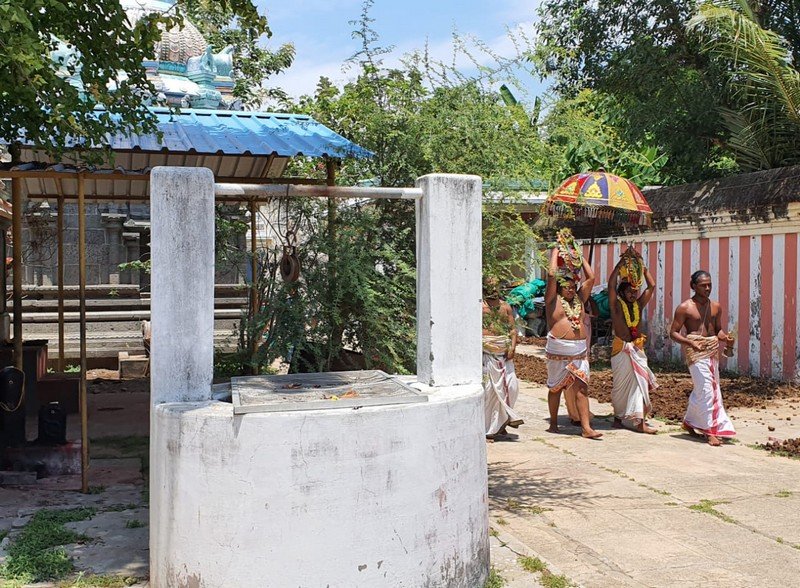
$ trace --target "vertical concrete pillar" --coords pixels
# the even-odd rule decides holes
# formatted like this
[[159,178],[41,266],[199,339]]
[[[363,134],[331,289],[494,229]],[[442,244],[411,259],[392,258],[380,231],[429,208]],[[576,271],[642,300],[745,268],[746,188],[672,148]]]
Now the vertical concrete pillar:
[[155,167],[151,174],[151,306],[152,328],[151,357],[151,403],[203,401],[210,399],[213,370],[214,254],[214,176],[208,168]]
[[482,264],[481,224],[482,180],[477,176],[444,174],[430,174],[417,179],[416,185],[423,190],[423,196],[417,203],[417,379],[426,385],[444,386],[481,383],[481,286]]

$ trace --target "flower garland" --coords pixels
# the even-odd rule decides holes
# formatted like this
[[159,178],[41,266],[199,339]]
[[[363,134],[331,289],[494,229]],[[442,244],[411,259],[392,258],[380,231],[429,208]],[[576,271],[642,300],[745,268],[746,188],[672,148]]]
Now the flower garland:
[[631,336],[634,339],[638,338],[638,327],[640,320],[640,311],[638,301],[635,301],[631,304],[633,313],[633,317],[632,318],[628,303],[622,300],[622,308],[626,324],[630,330]]
[[583,261],[582,252],[575,242],[574,237],[568,227],[558,231],[557,236],[557,245],[559,252],[559,256],[567,267],[574,273],[578,272],[582,266]]
[[620,272],[620,278],[631,283],[632,287],[636,290],[640,288],[643,282],[643,269],[640,257],[634,248],[630,248],[621,255],[624,262]]
[[563,309],[569,323],[575,331],[579,331],[581,326],[581,317],[583,306],[577,294],[573,299],[571,303],[566,300],[562,297],[559,297]]

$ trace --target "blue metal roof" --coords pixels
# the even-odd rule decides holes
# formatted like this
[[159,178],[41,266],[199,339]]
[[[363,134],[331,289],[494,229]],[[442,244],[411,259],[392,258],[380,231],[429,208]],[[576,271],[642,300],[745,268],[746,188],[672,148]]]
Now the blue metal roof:
[[160,141],[156,135],[117,135],[109,138],[108,145],[113,151],[129,151],[232,155],[275,156],[290,157],[300,155],[312,157],[371,157],[372,153],[346,139],[307,115],[238,111],[183,109],[178,112],[172,112],[166,108],[152,108],[158,120],[158,127],[164,136]]

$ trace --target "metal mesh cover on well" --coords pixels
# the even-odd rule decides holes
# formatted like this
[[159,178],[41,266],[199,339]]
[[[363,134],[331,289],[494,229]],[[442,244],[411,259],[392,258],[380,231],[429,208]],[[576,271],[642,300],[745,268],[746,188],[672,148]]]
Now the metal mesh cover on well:
[[231,379],[232,397],[235,414],[341,408],[349,408],[421,402],[427,401],[427,396],[398,379],[378,370],[335,372],[284,375],[236,377]]

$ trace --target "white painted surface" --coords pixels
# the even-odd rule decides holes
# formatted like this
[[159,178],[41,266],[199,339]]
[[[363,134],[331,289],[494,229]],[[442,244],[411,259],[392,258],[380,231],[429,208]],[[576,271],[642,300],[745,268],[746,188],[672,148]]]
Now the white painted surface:
[[263,588],[268,587],[452,587],[477,588],[484,585],[489,564],[486,453],[483,432],[483,395],[479,384],[434,390],[427,404],[319,411],[251,414],[234,417],[230,403],[162,404],[154,407],[151,446],[151,584],[154,588],[209,587]]
[[[427,176],[418,182],[426,193],[418,210],[420,250],[418,323],[423,321],[425,379],[440,385],[427,389],[429,403],[364,408],[233,415],[232,404],[209,400],[214,340],[205,332],[213,317],[213,177],[207,170],[156,168],[152,174],[153,226],[153,355],[164,354],[153,365],[150,459],[150,585],[154,588],[370,587],[481,587],[489,573],[487,473],[480,358],[481,178],[466,176]],[[466,384],[442,387],[443,382]]]
[[481,224],[481,202],[482,182],[480,177],[448,174],[430,174],[417,179],[417,186],[423,190],[423,197],[417,202],[417,374],[420,382],[427,385],[444,386],[479,383],[482,379],[481,322],[481,269],[482,265]]
[[785,235],[774,235],[773,240],[773,254],[772,261],[773,275],[772,292],[763,293],[771,297],[771,322],[772,328],[770,353],[772,362],[769,374],[779,378],[783,372],[784,316],[783,318],[785,290]]
[[208,168],[155,167],[151,173],[151,305],[152,327],[151,358],[151,399],[152,403],[205,400],[210,398],[213,375],[214,277],[214,176]]
[[750,330],[749,349],[750,373],[754,375],[760,375],[760,344],[761,336],[760,323],[761,301],[760,293],[761,285],[761,236],[750,236],[750,276],[748,305],[749,309],[749,326]]

